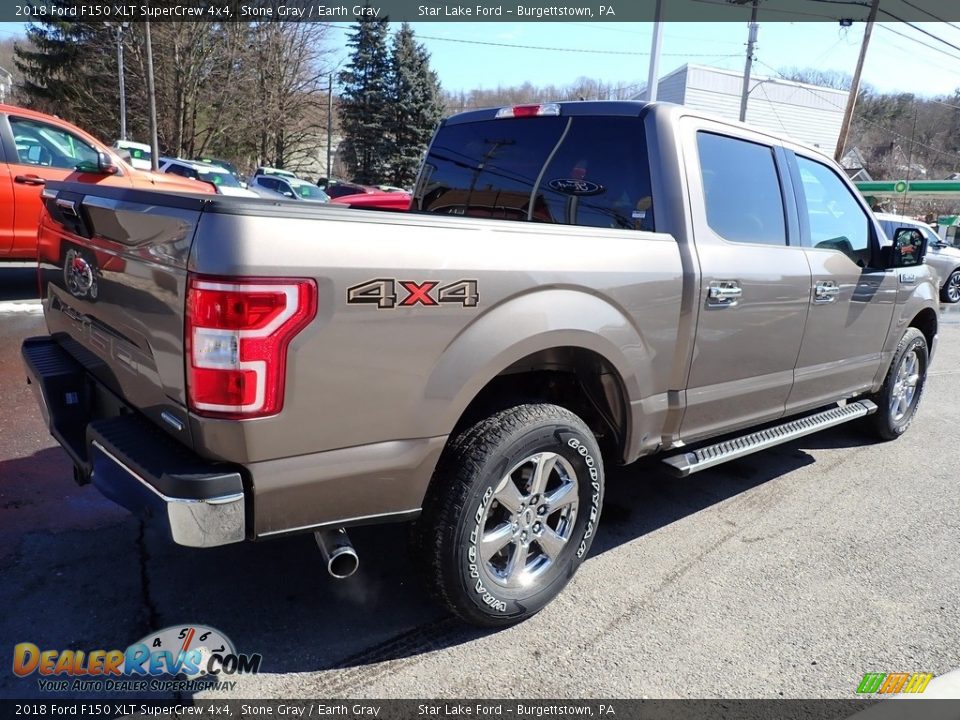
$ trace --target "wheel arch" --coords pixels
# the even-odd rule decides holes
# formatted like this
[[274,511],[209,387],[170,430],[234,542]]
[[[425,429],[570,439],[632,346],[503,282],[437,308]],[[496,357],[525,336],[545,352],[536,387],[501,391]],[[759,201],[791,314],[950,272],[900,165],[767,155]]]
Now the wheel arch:
[[[633,452],[635,402],[651,394],[654,385],[650,368],[654,351],[627,314],[603,298],[575,289],[549,289],[520,296],[492,309],[465,328],[447,347],[430,374],[425,389],[424,412],[439,413],[434,419],[449,433],[459,429],[485,409],[514,397],[518,401],[547,401],[566,406],[571,402],[581,410],[600,404],[585,420],[593,421],[592,430],[603,424],[614,425],[618,453],[623,459]],[[573,393],[574,382],[580,390]]]
[[929,356],[932,358],[933,352],[936,344],[938,331],[938,317],[936,311],[929,307],[925,307],[918,312],[909,323],[909,327],[913,327],[919,329],[923,334],[927,344]]

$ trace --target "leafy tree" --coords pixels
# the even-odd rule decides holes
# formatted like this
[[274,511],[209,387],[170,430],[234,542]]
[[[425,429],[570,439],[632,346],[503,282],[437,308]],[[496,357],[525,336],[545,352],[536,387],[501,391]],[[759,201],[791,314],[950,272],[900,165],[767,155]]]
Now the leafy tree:
[[391,184],[406,187],[414,182],[421,158],[443,113],[439,80],[429,65],[429,55],[424,46],[416,42],[413,31],[408,23],[403,23],[399,31],[394,35],[391,56],[390,90],[391,96],[391,115],[388,129],[392,142],[392,153],[390,158],[388,179]]
[[341,125],[344,138],[341,150],[354,180],[362,183],[375,184],[384,182],[393,150],[392,143],[387,131],[391,117],[390,60],[386,43],[387,19],[374,19],[360,16],[346,43],[353,49],[348,67],[339,75],[343,86],[339,106]]

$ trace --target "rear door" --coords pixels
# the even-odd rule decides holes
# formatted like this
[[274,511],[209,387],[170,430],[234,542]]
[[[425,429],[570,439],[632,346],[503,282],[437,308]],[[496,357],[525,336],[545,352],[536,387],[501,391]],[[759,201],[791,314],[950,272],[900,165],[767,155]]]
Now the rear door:
[[881,355],[893,316],[899,283],[896,271],[879,269],[879,228],[864,200],[824,157],[787,152],[797,193],[802,238],[812,273],[812,289],[808,319],[797,365],[795,383],[788,405],[790,411],[817,406],[870,388],[880,367]]
[[702,272],[694,353],[689,372],[681,437],[687,441],[781,417],[792,387],[794,369],[801,344],[810,296],[810,269],[798,236],[790,177],[783,161],[783,155],[770,138],[697,118],[683,118],[682,135],[696,247]]

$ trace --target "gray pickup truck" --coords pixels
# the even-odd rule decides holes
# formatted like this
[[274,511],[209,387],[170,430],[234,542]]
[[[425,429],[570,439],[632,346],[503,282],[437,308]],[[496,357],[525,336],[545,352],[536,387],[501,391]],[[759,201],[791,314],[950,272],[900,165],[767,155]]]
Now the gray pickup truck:
[[387,213],[219,196],[195,196],[49,183],[38,241],[43,302],[49,335],[26,340],[21,351],[51,432],[74,460],[76,476],[125,506],[163,519],[177,544],[205,547],[303,532],[314,532],[332,575],[347,576],[358,564],[345,527],[389,521],[412,521],[412,553],[441,602],[466,621],[496,627],[526,619],[556,596],[587,556],[601,517],[605,468],[656,454],[680,476],[862,416],[883,440],[903,434],[914,416],[937,339],[937,287],[923,261],[925,239],[908,228],[887,243],[868,206],[834,163],[813,150],[755,130],[666,104],[575,102],[462,113],[441,123],[423,163],[410,213]]

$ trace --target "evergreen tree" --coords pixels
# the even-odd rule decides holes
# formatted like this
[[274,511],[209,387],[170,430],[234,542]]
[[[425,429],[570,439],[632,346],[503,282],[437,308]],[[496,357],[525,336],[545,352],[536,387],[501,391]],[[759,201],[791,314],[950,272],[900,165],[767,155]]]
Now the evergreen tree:
[[413,184],[422,156],[443,113],[438,76],[429,68],[429,54],[422,44],[416,42],[413,31],[408,23],[404,23],[393,38],[390,81],[391,101],[391,115],[387,129],[392,141],[392,151],[389,164],[389,180],[392,185],[407,187]]
[[[15,52],[15,66],[24,75],[19,91],[29,106],[63,117],[101,136],[105,140],[113,140],[119,129],[118,93],[115,25],[101,22],[57,21],[50,20],[30,24],[27,29],[28,45],[17,45]],[[54,0],[56,6],[69,7],[74,4],[73,0]]]
[[386,43],[387,20],[360,17],[347,42],[353,50],[349,64],[339,77],[344,87],[341,94],[339,110],[344,137],[343,146],[344,158],[353,175],[351,179],[368,184],[377,184],[385,181],[393,144],[387,131],[391,99],[389,90],[390,64]]

